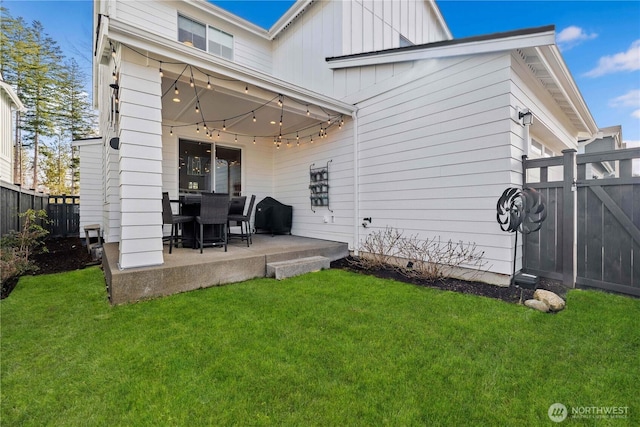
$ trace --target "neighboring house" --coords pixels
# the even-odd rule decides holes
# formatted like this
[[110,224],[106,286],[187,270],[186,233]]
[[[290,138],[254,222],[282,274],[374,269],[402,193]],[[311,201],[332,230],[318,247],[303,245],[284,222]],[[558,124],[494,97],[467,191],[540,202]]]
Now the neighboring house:
[[[626,144],[623,143],[621,126],[614,126],[603,128],[592,138],[585,140],[579,142],[578,153],[583,154],[590,154],[626,148]],[[589,163],[585,165],[585,177],[588,179],[599,179],[609,177],[619,177],[619,171],[615,162],[605,161],[606,162]]]
[[11,86],[3,80],[1,73],[0,75],[0,180],[13,184],[14,182],[14,148],[15,144],[14,139],[15,134],[14,119],[14,114],[15,110],[22,111],[26,109]]
[[[293,207],[293,235],[347,242],[355,252],[368,232],[390,226],[420,237],[477,243],[491,274],[483,280],[505,283],[512,269],[513,235],[502,232],[496,222],[495,205],[504,188],[522,185],[522,154],[532,154],[531,141],[552,153],[578,148],[578,141],[595,137],[597,127],[557,47],[553,26],[454,40],[434,1],[298,1],[267,31],[203,0],[141,2],[94,0],[94,98],[100,113],[100,156],[79,154],[85,166],[100,174],[103,205],[101,222],[106,242],[119,242],[119,265],[121,269],[162,264],[161,193],[168,190],[172,199],[182,192],[212,190],[274,198]],[[310,205],[310,168],[329,166],[329,207]],[[528,108],[535,117],[532,125],[524,127],[519,114]],[[213,167],[235,165],[235,174],[216,175]],[[372,218],[369,227],[363,228],[363,218]],[[83,201],[89,191],[81,181]]]

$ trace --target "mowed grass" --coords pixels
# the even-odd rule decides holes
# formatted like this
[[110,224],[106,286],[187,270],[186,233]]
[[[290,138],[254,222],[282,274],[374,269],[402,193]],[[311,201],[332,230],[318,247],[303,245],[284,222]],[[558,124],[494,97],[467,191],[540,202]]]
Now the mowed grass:
[[640,300],[592,291],[569,291],[566,310],[556,315],[543,314],[524,307],[485,298],[429,289],[337,270],[324,271],[282,281],[263,279],[197,291],[114,308],[107,303],[102,273],[97,267],[63,274],[22,278],[14,293],[1,303],[1,425],[134,426],[266,425],[368,426],[381,425],[553,425],[546,412],[555,401],[570,407],[595,406],[629,407],[626,419],[568,419],[564,424],[639,425],[638,389],[640,382]]

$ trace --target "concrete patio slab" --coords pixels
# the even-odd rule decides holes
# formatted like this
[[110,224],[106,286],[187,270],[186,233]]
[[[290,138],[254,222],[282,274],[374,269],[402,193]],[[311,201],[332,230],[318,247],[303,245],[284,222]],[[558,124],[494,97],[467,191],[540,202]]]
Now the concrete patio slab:
[[118,242],[104,244],[103,265],[110,300],[112,304],[121,304],[203,288],[242,281],[266,276],[266,263],[292,260],[317,256],[325,257],[332,261],[345,257],[349,254],[348,245],[344,243],[286,235],[253,235],[253,244],[248,248],[245,242],[238,240],[231,240],[226,253],[222,248],[214,247],[205,248],[204,253],[188,248],[173,248],[172,254],[168,254],[168,246],[164,246],[164,264],[156,266],[122,270],[118,268],[119,250]]

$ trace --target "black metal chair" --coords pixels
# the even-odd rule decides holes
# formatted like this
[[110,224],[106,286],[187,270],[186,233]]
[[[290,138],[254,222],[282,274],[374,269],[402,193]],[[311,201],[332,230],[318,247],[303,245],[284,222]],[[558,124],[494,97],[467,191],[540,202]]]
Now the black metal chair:
[[162,207],[163,225],[171,225],[171,232],[169,237],[163,237],[163,241],[169,240],[169,252],[171,255],[173,245],[177,244],[178,240],[182,241],[182,237],[178,235],[179,225],[189,223],[194,221],[194,217],[187,215],[174,215],[172,210],[168,192],[162,192]]
[[[203,248],[205,244],[223,244],[226,253],[227,249],[227,220],[229,208],[229,194],[202,193],[200,215],[195,218],[196,223],[199,224],[199,234],[196,235],[196,241],[199,245],[200,249],[200,253],[203,253]],[[220,234],[216,240],[205,242],[204,225],[220,226]]]
[[252,194],[250,201],[246,214],[232,214],[228,215],[228,222],[235,222],[240,224],[241,233],[240,234],[242,241],[247,240],[247,247],[252,243],[250,221],[256,196]]

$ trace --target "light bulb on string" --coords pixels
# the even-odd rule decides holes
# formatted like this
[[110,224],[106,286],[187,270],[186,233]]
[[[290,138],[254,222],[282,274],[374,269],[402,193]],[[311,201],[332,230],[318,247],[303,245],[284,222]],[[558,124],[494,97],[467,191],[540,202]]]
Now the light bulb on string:
[[255,123],[257,119],[256,118],[255,113],[256,112],[252,111],[253,117],[252,119],[254,123]]
[[290,148],[291,147],[291,143],[288,141],[287,142],[287,148]]
[[306,115],[309,116],[310,116],[310,113],[308,105],[307,104]]
[[223,126],[222,130],[225,131],[226,131],[226,120],[223,120]]
[[207,89],[211,89],[212,87],[210,82],[210,78],[207,74]]
[[234,142],[237,143],[238,141],[237,135],[236,133]]
[[296,132],[296,140],[299,141],[299,134],[300,133]]
[[256,138],[254,135],[253,139],[253,143],[255,146],[256,142]]
[[114,59],[116,58],[116,51],[114,46],[112,44],[111,47],[111,54]]
[[199,133],[200,133],[200,129],[198,123],[197,125],[196,132]]
[[160,62],[159,70],[159,74],[161,78],[164,76],[162,68],[162,62]]
[[248,93],[249,89],[248,86],[249,85],[245,86],[245,94]]
[[174,87],[174,94],[177,95],[179,94],[179,91],[177,87],[177,84],[175,84]]
[[197,113],[199,113],[200,109],[199,108],[199,102],[196,102],[195,111]]
[[170,130],[170,135],[173,136],[173,127],[171,127]]

